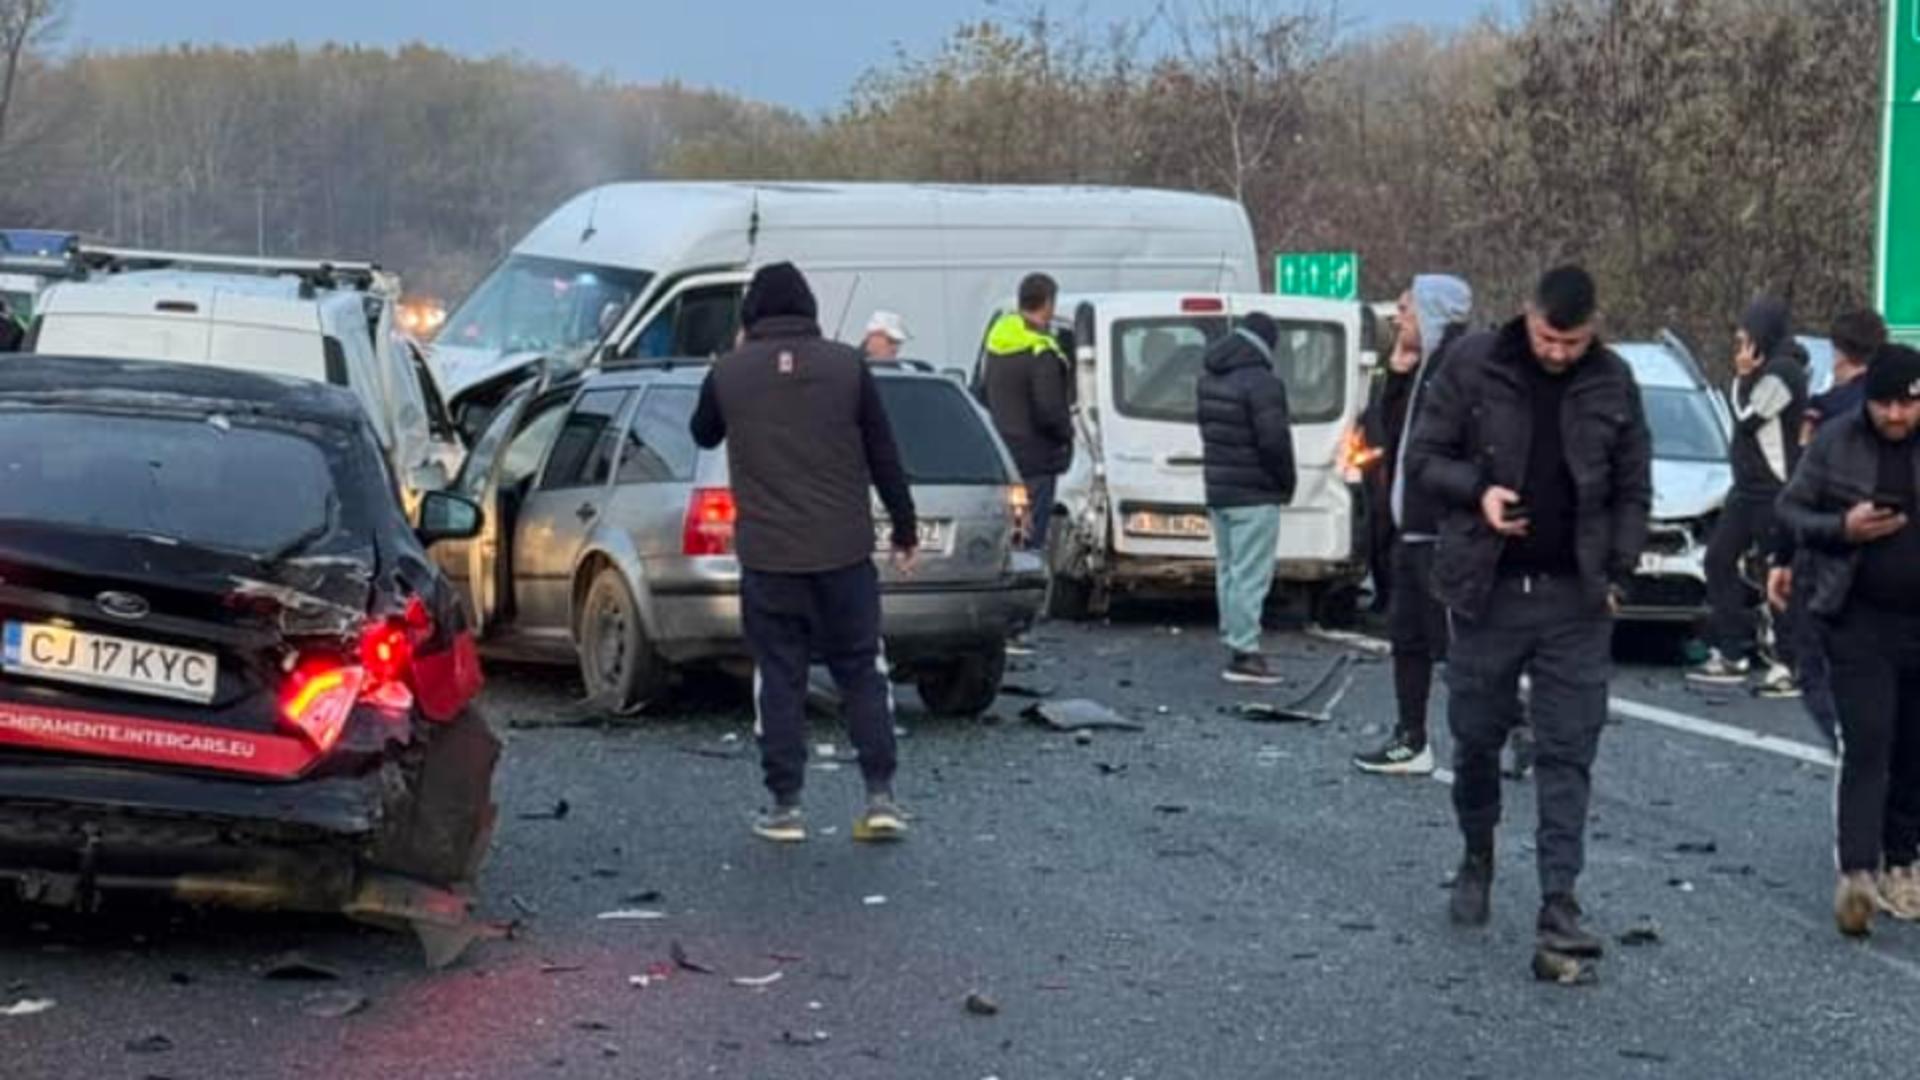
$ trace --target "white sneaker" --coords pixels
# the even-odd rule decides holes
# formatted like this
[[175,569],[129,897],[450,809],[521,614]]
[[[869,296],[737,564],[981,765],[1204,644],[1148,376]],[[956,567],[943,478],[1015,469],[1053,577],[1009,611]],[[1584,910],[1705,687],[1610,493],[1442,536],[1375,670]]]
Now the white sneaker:
[[1430,776],[1435,770],[1435,762],[1431,746],[1423,743],[1416,748],[1405,734],[1396,732],[1388,742],[1378,750],[1371,753],[1357,755],[1352,759],[1355,767],[1366,773],[1377,775]]
[[1797,699],[1803,695],[1791,670],[1784,665],[1776,664],[1770,666],[1754,692],[1760,697],[1774,699]]
[[1686,676],[1687,681],[1710,685],[1738,685],[1746,682],[1750,669],[1750,663],[1746,658],[1729,659],[1716,649],[1710,651],[1708,659],[1702,664],[1689,671]]

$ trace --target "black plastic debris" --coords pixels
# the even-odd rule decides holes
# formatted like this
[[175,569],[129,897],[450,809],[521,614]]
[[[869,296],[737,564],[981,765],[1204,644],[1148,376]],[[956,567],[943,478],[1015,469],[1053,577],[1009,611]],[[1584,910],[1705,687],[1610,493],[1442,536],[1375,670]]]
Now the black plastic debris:
[[1674,848],[1675,853],[1705,855],[1717,853],[1719,849],[1715,841],[1690,841],[1676,844]]
[[663,899],[663,895],[659,889],[647,889],[628,893],[622,897],[622,902],[629,904],[657,904]]
[[1618,1053],[1623,1059],[1653,1063],[1666,1063],[1671,1060],[1669,1055],[1662,1052],[1636,1048],[1619,1048]]
[[777,1041],[779,1045],[799,1047],[809,1047],[823,1045],[829,1040],[829,1035],[826,1031],[816,1030],[809,1032],[803,1032],[783,1031]]
[[1146,731],[1146,726],[1125,718],[1106,706],[1085,698],[1042,702],[1029,707],[1021,714],[1029,721],[1061,732],[1073,732],[1097,730]]
[[675,966],[681,970],[693,973],[710,975],[717,974],[715,969],[692,960],[677,939],[670,943],[670,956]]
[[1644,923],[1630,928],[1618,935],[1617,940],[1621,945],[1631,947],[1641,947],[1659,944],[1663,938],[1657,926],[1651,923]]
[[556,801],[550,809],[545,810],[524,812],[519,815],[519,819],[525,821],[554,820],[552,821],[564,820],[568,815],[571,809],[569,801],[563,798]]
[[1343,653],[1335,656],[1317,678],[1298,696],[1285,704],[1247,703],[1237,706],[1236,712],[1243,718],[1262,722],[1324,724],[1334,719],[1334,711],[1351,688],[1355,679],[1351,670],[1355,659],[1349,654]]
[[982,993],[976,991],[968,994],[964,1002],[965,1011],[972,1015],[985,1017],[998,1015],[1001,1009],[998,1003],[991,998]]
[[1124,775],[1128,770],[1128,765],[1103,762],[1095,762],[1096,768],[1101,776],[1113,776]]
[[341,978],[339,970],[314,960],[299,951],[291,951],[275,957],[267,962],[262,972],[262,978],[275,981],[335,981]]
[[124,1043],[126,1052],[134,1054],[156,1054],[169,1052],[174,1049],[174,1042],[165,1034],[154,1032]]

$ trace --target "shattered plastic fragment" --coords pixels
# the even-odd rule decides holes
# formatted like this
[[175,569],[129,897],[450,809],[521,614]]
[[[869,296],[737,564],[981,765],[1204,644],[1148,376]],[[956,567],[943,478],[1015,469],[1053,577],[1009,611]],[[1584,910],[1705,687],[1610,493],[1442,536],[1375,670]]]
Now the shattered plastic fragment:
[[732,985],[747,988],[761,988],[768,987],[784,978],[784,972],[777,971],[764,976],[750,977],[736,977],[731,980]]
[[1104,729],[1138,732],[1147,730],[1144,725],[1126,719],[1105,705],[1085,699],[1060,700],[1037,703],[1023,711],[1022,715],[1030,721],[1062,732],[1073,732]]
[[711,975],[716,973],[715,969],[692,960],[688,955],[679,941],[674,939],[670,946],[670,955],[676,967],[682,970],[694,973]]
[[865,906],[881,906],[887,904],[888,898],[884,895],[877,894],[865,896],[862,901]]
[[16,1018],[35,1015],[50,1010],[55,1007],[55,1002],[50,999],[24,999],[7,1006],[0,1006],[0,1017]]
[[325,1019],[340,1019],[359,1013],[368,1007],[370,1001],[365,994],[351,990],[314,991],[302,1000],[302,1011],[307,1015]]
[[604,912],[597,915],[598,921],[655,921],[667,919],[666,913],[660,911],[648,909],[623,909]]
[[1000,1012],[1000,1006],[991,998],[976,991],[968,994],[964,1002],[964,1008],[970,1014],[978,1016],[994,1016]]
[[1624,946],[1642,946],[1658,944],[1662,939],[1657,926],[1651,923],[1646,923],[1630,928],[1618,935],[1618,942]]
[[174,1042],[163,1033],[156,1032],[125,1042],[125,1049],[128,1053],[139,1054],[153,1054],[169,1052],[174,1049]]

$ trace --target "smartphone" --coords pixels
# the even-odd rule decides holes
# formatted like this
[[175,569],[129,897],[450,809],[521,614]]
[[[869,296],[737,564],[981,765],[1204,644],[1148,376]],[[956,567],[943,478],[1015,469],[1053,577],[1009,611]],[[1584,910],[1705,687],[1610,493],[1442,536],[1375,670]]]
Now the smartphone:
[[1503,514],[1503,519],[1510,524],[1523,524],[1527,522],[1530,516],[1530,510],[1524,502],[1517,501],[1506,505]]
[[1904,513],[1908,510],[1906,497],[1898,494],[1881,493],[1873,496],[1872,503],[1875,508],[1883,512],[1893,514]]

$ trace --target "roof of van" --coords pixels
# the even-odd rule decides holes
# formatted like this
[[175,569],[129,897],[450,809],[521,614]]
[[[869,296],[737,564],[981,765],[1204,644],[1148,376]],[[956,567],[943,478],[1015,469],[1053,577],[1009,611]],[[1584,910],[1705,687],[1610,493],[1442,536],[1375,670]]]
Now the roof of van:
[[1626,362],[1640,385],[1653,388],[1694,389],[1700,385],[1686,360],[1662,342],[1626,342],[1609,344],[1610,348]]
[[[78,315],[101,316],[178,316],[318,333],[321,326],[321,308],[336,305],[358,306],[362,297],[352,291],[328,292],[302,298],[299,280],[292,277],[162,270],[132,272],[86,281],[61,284],[48,291],[40,305],[40,314],[49,318]],[[191,305],[191,310],[159,310],[161,303]]]
[[1252,235],[1242,206],[1221,197],[1154,189],[1087,186],[1030,186],[781,182],[635,182],[608,185],[581,193],[548,216],[514,250],[521,254],[652,270],[699,238],[721,231],[739,232],[743,243],[757,210],[759,229],[774,229],[802,214],[808,229],[834,225],[954,228],[963,223],[994,227],[1117,229],[1150,227],[1157,232]]

